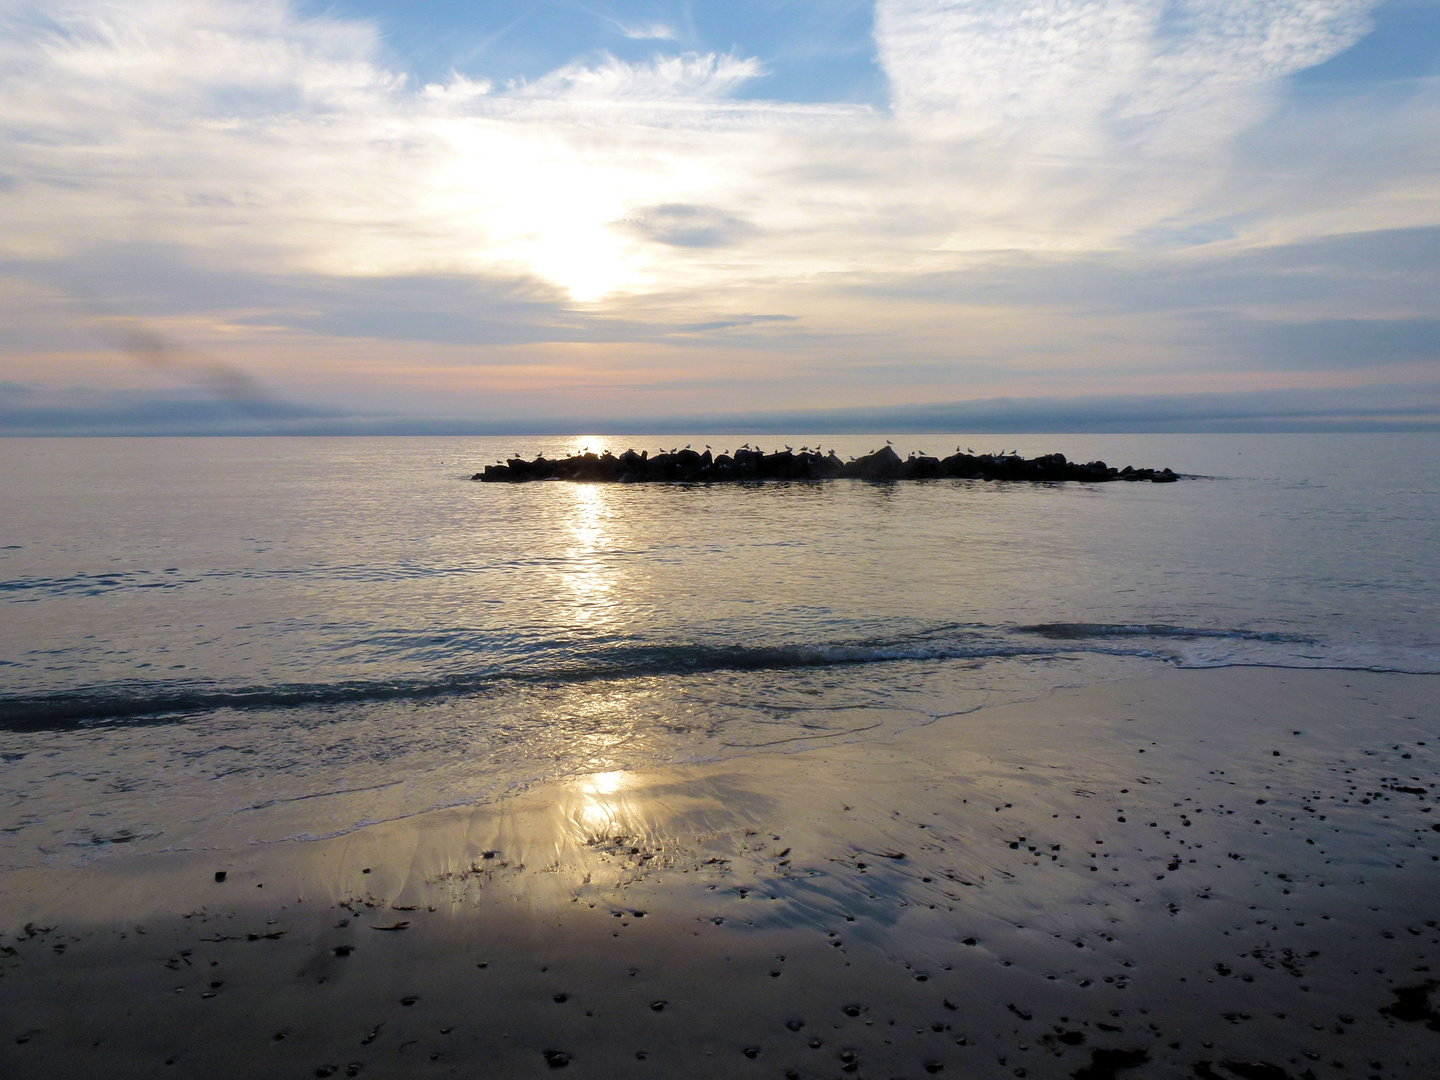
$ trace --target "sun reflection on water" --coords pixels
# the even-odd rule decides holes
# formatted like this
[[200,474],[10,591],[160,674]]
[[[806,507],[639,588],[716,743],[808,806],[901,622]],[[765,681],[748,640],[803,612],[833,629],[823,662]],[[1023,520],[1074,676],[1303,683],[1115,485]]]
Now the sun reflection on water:
[[567,610],[574,624],[596,627],[609,623],[613,606],[614,571],[605,560],[612,540],[606,525],[610,517],[609,494],[602,485],[575,484],[569,490],[574,499],[566,522],[573,541],[566,549],[566,564],[562,572],[568,596]]

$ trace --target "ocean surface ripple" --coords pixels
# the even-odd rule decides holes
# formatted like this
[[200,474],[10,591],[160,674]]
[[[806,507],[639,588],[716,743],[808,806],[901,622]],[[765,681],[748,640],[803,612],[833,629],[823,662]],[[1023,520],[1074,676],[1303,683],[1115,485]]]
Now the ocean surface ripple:
[[[700,485],[474,484],[467,478],[496,459],[645,444],[642,438],[422,439],[8,440],[0,491],[0,749],[7,766],[0,788],[27,821],[79,822],[96,782],[148,800],[151,833],[176,836],[156,792],[232,793],[234,807],[251,805],[257,783],[276,799],[405,786],[407,807],[481,796],[566,772],[713,757],[894,729],[995,701],[1133,673],[1147,665],[1315,667],[1440,672],[1440,496],[1432,477],[1440,436],[1006,436],[1002,447],[1081,460],[1162,461],[1195,478],[1168,486],[961,480]],[[884,438],[810,436],[773,440],[863,455]],[[948,452],[954,436],[897,436],[897,450]],[[729,448],[754,438],[690,435],[661,441]],[[996,452],[996,438],[970,435],[958,444]]]

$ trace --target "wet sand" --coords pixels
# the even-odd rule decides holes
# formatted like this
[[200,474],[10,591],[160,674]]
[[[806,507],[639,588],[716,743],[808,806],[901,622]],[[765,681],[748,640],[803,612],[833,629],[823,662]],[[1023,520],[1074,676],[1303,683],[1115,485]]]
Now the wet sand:
[[474,809],[437,812],[324,840],[201,852],[121,854],[83,866],[14,870],[0,878],[0,1075],[19,1077],[595,1076],[600,1077],[1214,1077],[1250,1079],[1435,1076],[1440,1055],[1440,812],[1440,677],[1250,669],[1165,671],[1149,678],[1067,691],[946,719],[888,738],[651,774],[601,774]]

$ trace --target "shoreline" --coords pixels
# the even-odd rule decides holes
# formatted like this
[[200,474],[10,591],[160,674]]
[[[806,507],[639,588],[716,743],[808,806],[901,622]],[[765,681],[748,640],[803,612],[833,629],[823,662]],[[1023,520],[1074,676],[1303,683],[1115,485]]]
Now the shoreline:
[[1440,814],[1440,676],[1264,668],[1168,670],[949,717],[881,739],[639,774],[602,773],[475,808],[438,811],[324,840],[210,853],[120,855],[80,868],[37,868],[0,874],[0,1066],[17,1075],[119,1076],[180,1075],[487,1075],[698,1076],[1032,1076],[1409,1077],[1440,1048],[1440,998],[1431,969],[1440,940]]

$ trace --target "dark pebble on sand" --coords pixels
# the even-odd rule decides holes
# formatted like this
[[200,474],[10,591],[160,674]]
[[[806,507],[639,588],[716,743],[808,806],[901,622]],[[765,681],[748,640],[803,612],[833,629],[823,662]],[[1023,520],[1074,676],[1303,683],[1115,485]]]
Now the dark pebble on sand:
[[334,948],[333,952],[336,957],[346,957],[352,954],[353,950],[353,946],[343,945]]
[[1093,1049],[1090,1063],[1071,1074],[1074,1080],[1114,1080],[1120,1070],[1130,1069],[1145,1063],[1150,1059],[1146,1050]]
[[214,872],[214,879],[216,883],[222,883],[226,881],[227,877],[227,872],[222,870]]
[[568,994],[562,992],[554,995],[552,1000],[556,1003],[565,1003],[568,999]]
[[793,1019],[785,1023],[786,1028],[793,1032],[799,1032],[805,1025],[803,1020]]
[[649,1008],[653,1011],[658,1012],[664,1011],[668,1004],[668,1001],[663,1000],[652,1001]]
[[563,1068],[569,1065],[571,1058],[567,1053],[556,1050],[546,1050],[543,1055],[548,1066],[553,1069]]
[[745,1047],[742,1052],[744,1056],[752,1060],[758,1058],[761,1049],[757,1046]]
[[1257,1062],[1226,1061],[1223,1064],[1226,1069],[1245,1080],[1292,1080],[1288,1072],[1279,1067],[1269,1063]]

